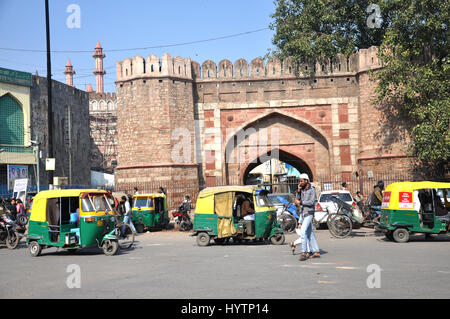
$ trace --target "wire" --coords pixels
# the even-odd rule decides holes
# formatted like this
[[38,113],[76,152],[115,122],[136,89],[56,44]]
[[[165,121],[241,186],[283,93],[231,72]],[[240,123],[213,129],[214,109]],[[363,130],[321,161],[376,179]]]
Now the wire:
[[[106,52],[114,52],[142,50],[151,49],[163,48],[187,45],[207,42],[219,40],[236,37],[259,32],[270,29],[266,27],[255,30],[229,35],[207,39],[180,43],[163,45],[153,46],[134,48],[116,49],[104,50]],[[0,50],[13,51],[30,52],[39,53],[48,52],[45,50],[29,49],[7,48],[0,48]],[[51,50],[52,53],[88,53],[92,52],[92,50]]]

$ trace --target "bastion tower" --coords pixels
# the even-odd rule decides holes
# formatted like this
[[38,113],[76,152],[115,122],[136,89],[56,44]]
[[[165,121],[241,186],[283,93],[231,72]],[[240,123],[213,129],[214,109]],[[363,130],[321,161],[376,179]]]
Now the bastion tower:
[[193,75],[190,58],[172,57],[167,53],[160,58],[152,54],[146,58],[138,56],[117,62],[117,74],[116,89],[117,95],[118,165],[115,171],[115,177],[116,189],[131,189],[135,186],[139,187],[141,191],[155,191],[158,186],[168,187],[170,192],[178,186],[188,185],[192,187],[198,186],[198,168],[194,156],[194,143],[195,135],[194,126]]

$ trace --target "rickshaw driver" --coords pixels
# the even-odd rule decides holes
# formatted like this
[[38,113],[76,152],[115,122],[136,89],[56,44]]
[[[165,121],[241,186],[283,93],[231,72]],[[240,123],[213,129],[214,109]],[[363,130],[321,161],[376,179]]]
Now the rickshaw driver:
[[242,203],[242,215],[244,218],[244,220],[254,220],[255,212],[254,208],[252,208],[252,204],[253,205],[247,197],[244,197],[244,201]]

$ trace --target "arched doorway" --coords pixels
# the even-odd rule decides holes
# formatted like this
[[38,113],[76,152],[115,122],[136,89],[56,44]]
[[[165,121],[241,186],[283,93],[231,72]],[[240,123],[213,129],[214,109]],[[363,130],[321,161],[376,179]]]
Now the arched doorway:
[[[266,163],[270,162],[271,159],[274,158],[280,162],[287,164],[293,167],[300,173],[306,173],[310,177],[311,181],[314,181],[314,176],[310,167],[305,161],[298,157],[283,150],[278,149],[276,150],[270,151],[254,160],[245,167],[243,167],[242,180],[243,184],[248,184],[248,178],[250,173],[256,168]],[[270,171],[272,172],[267,175],[273,175],[274,171],[276,175],[275,169],[271,167]]]
[[238,129],[227,141],[224,152],[224,180],[227,184],[244,183],[246,178],[252,169],[267,161],[273,152],[277,152],[279,160],[295,168],[301,173],[307,173],[311,179],[330,172],[331,151],[330,140],[324,135],[323,131],[311,124],[293,115],[278,111],[274,111],[269,114],[265,114]]

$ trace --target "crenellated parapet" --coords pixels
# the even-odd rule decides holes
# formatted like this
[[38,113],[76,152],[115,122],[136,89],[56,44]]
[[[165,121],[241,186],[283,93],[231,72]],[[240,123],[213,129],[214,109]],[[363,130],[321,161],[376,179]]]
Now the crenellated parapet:
[[154,55],[149,55],[147,58],[137,55],[132,59],[128,58],[122,61],[117,61],[117,81],[125,81],[137,78],[154,77],[173,77],[187,79],[191,79],[193,78],[191,62],[190,58],[182,58],[178,56],[172,57],[167,53],[161,57],[161,59]]
[[[205,80],[248,79],[256,79],[306,76],[306,74],[298,74],[290,57],[281,60],[275,57],[269,58],[266,62],[261,58],[255,58],[250,63],[246,60],[241,58],[237,60],[233,63],[225,58],[217,64],[211,60],[207,60],[201,64],[188,58],[182,58],[177,56],[172,57],[167,53],[160,58],[154,55],[150,55],[146,59],[138,55],[133,58],[126,58],[125,60],[117,62],[117,81],[125,81],[137,78],[154,77],[171,77],[192,80]],[[381,67],[381,64],[377,56],[378,48],[374,46],[367,49],[363,49],[347,58],[344,55],[340,54],[335,57],[319,62],[301,65],[301,69],[312,70],[316,76],[343,75],[354,74]]]

